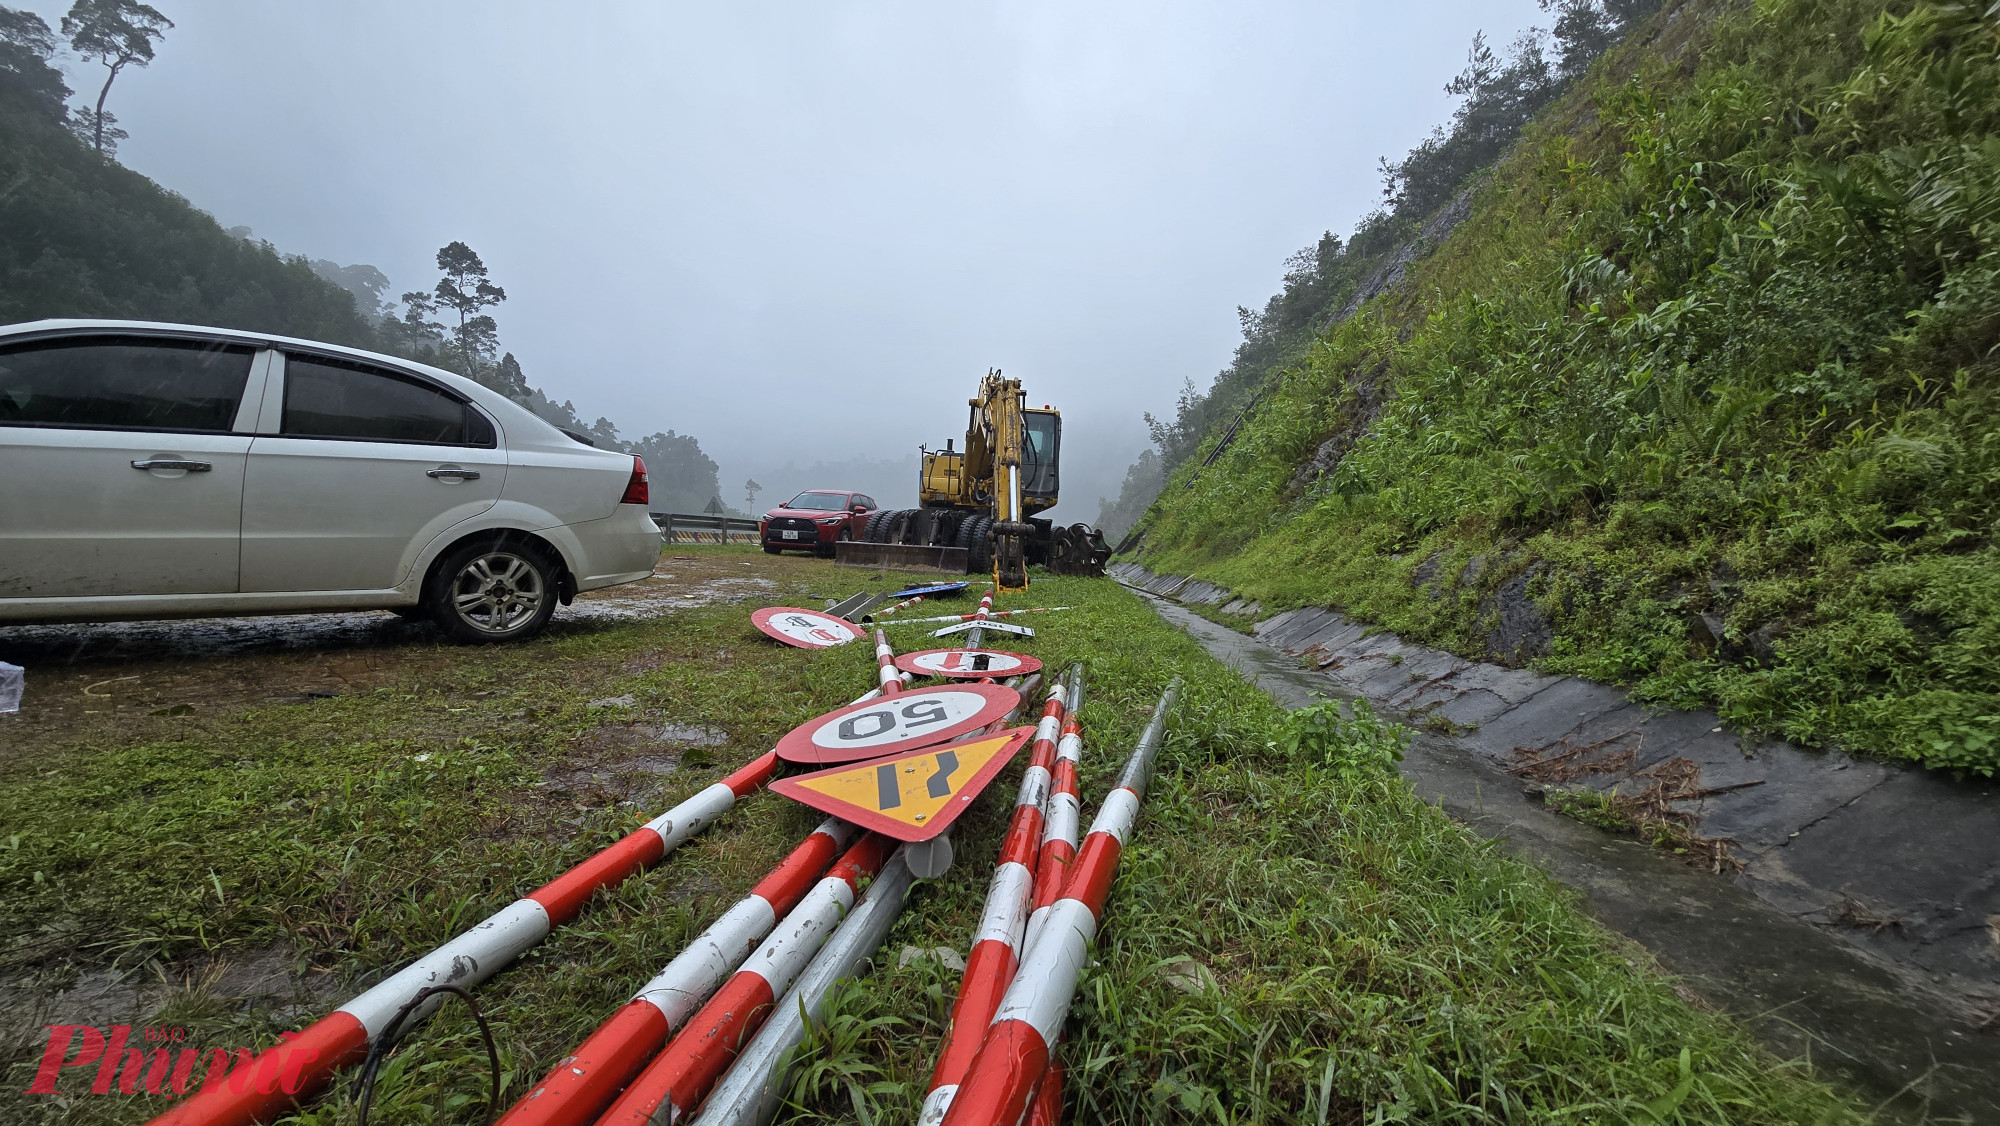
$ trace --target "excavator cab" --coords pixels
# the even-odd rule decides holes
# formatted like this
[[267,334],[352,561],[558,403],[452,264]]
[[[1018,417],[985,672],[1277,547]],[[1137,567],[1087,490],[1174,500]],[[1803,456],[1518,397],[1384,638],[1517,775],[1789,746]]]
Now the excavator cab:
[[1038,512],[1056,505],[1059,491],[1059,456],[1061,433],[1061,420],[1058,412],[1046,409],[1023,411],[1024,440],[1022,446],[1022,507],[1026,513]]

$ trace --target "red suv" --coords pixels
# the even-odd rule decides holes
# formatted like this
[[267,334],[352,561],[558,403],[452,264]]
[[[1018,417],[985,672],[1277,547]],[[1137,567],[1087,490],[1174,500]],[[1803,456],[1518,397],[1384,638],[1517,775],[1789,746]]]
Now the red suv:
[[759,524],[760,539],[765,553],[778,554],[788,548],[813,550],[818,556],[831,557],[834,553],[834,543],[844,540],[860,540],[867,518],[879,507],[871,497],[853,492],[816,490],[801,493],[764,515]]

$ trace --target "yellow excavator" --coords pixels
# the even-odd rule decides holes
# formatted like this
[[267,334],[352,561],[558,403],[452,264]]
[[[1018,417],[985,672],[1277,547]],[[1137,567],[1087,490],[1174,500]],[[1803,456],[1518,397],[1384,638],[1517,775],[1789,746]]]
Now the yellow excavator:
[[1058,502],[1061,413],[1048,406],[1030,408],[1020,382],[991,369],[971,400],[963,450],[949,438],[941,452],[923,448],[919,484],[920,509],[878,511],[867,523],[861,543],[839,546],[839,559],[864,564],[923,564],[991,574],[1002,591],[1026,587],[1028,565],[1043,565],[1054,573],[1100,575],[1112,552],[1099,531],[1083,523],[1060,527],[1036,516]]

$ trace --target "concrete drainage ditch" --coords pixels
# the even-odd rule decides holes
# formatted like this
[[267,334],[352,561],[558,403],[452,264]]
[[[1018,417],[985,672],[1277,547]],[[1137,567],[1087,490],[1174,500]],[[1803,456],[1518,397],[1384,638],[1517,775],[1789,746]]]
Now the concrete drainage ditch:
[[[1196,604],[1251,621],[1261,608],[1209,583],[1122,563],[1108,569],[1117,580],[1150,596],[1160,613],[1291,708],[1321,697],[1360,699],[1419,730],[1403,772],[1424,796],[1578,891],[1596,918],[1642,944],[1708,1002],[1743,1019],[1778,1051],[1811,1061],[1888,1104],[1932,1119],[2000,1122],[2000,901],[2000,785],[1955,782],[1934,773],[1736,736],[1709,712],[1650,712],[1609,686],[1466,659],[1371,630],[1331,610],[1305,607],[1255,622],[1254,637],[1200,617],[1182,604]],[[1596,796],[1609,807],[1650,810],[1682,855],[1556,815],[1540,800],[1548,789]]]

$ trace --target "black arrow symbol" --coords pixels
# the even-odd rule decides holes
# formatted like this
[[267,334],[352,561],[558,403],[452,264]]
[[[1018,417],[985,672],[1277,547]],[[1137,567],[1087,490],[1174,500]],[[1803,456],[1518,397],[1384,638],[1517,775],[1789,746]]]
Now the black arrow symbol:
[[927,789],[929,796],[935,799],[943,799],[951,794],[950,777],[959,767],[959,759],[953,751],[945,751],[935,755],[938,769],[927,781]]

